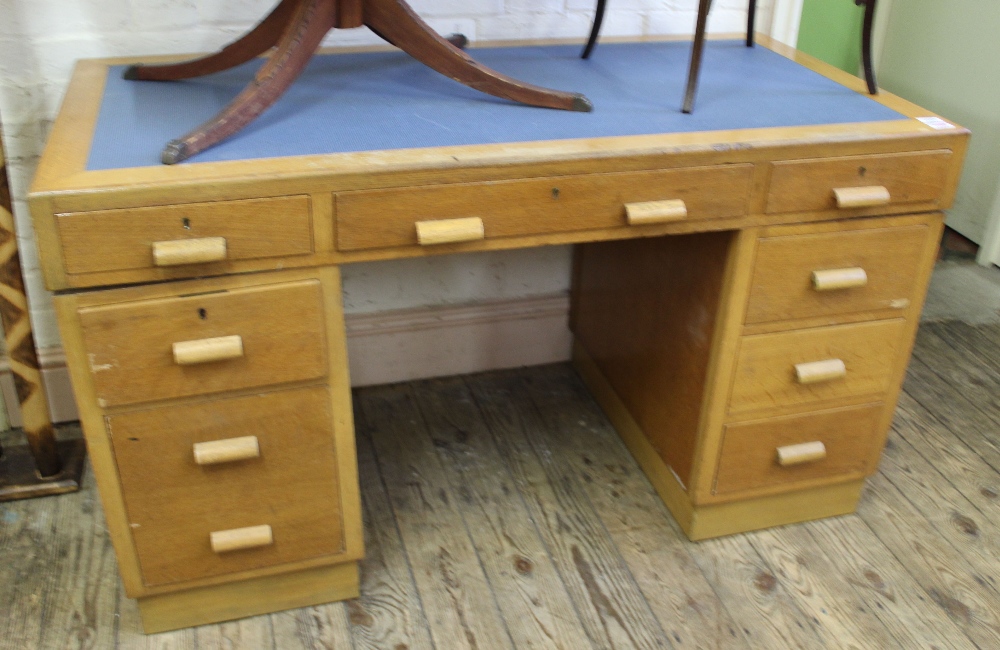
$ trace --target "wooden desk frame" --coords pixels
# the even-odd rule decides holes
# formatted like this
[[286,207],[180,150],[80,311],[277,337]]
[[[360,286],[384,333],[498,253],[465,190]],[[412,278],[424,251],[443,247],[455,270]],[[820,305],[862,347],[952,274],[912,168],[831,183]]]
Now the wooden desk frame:
[[[372,152],[86,172],[85,168],[107,67],[122,60],[80,62],[38,170],[30,200],[47,286],[57,292],[56,307],[78,403],[127,593],[139,599],[146,631],[158,631],[351,597],[358,593],[357,564],[363,549],[338,266],[352,262],[577,243],[571,324],[577,337],[574,359],[579,370],[687,535],[698,539],[854,511],[866,475],[874,471],[901,384],[935,254],[944,210],[953,202],[970,134],[959,126],[938,131],[914,118],[934,115],[886,92],[874,99],[907,117],[897,121]],[[330,386],[344,528],[343,553],[156,587],[144,582],[106,419],[137,410],[136,404],[112,404],[97,386],[80,313],[88,308],[231,290],[290,281],[317,281],[322,289],[329,371],[320,384]],[[800,481],[792,492],[774,484],[717,494],[715,468],[722,453],[724,427],[800,415],[802,406],[751,407],[744,416],[729,410],[742,341],[783,331],[830,328],[834,324],[860,332],[870,323],[892,323],[894,351],[880,380],[885,390],[822,397],[818,405],[827,412],[879,403],[871,448],[840,474]],[[69,273],[60,221],[81,212],[104,218],[110,211],[293,196],[308,198],[312,253],[225,261],[187,266],[130,268]],[[912,288],[906,298],[839,316],[791,317],[782,322],[744,322],[759,242],[783,237],[873,233],[923,232],[912,248]],[[350,196],[379,201],[402,188],[431,192],[447,205],[473,198],[478,187],[501,188],[510,199],[548,200],[547,182],[552,184],[553,217],[541,228],[512,220],[487,222],[484,239],[422,247],[418,243],[346,246],[342,231]],[[632,318],[598,327],[588,314],[603,300],[594,290],[592,268],[609,268],[611,280],[630,287],[628,274],[612,261],[617,246],[627,246],[628,253],[667,261],[655,267],[659,278],[635,288],[635,300],[664,303],[682,315],[665,358],[678,353],[696,374],[694,400],[633,392],[600,354],[619,326],[627,337],[656,336],[660,329]],[[691,169],[746,174],[742,210],[631,226],[624,220],[579,226],[580,214],[558,203],[558,184],[596,180],[690,173]],[[898,202],[864,207],[813,206],[799,210],[769,206],[769,192],[781,164],[832,160],[850,168],[859,160],[887,161],[888,168],[914,170],[886,176],[911,192]],[[685,420],[682,451],[656,450],[630,405],[673,401]],[[863,94],[865,82],[762,37],[760,43]],[[155,400],[141,407],[213,403],[219,393]],[[688,325],[708,337],[695,345],[682,334]],[[674,469],[663,458],[678,452],[686,467]],[[367,218],[362,200],[351,205],[363,227]],[[664,291],[665,287],[684,285],[691,291]],[[708,314],[697,327],[691,314]],[[312,380],[282,386],[316,386]]]

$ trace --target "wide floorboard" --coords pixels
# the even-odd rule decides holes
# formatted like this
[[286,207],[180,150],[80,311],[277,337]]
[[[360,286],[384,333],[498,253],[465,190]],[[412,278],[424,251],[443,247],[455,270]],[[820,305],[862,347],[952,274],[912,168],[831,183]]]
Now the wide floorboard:
[[946,321],[922,325],[890,439],[878,472],[867,484],[858,514],[693,544],[687,541],[570,366],[555,365],[362,389],[354,393],[367,552],[362,568],[361,599],[152,636],[142,635],[135,604],[124,596],[91,476],[82,493],[0,505],[0,648],[335,648],[408,649],[591,648],[1000,648],[1000,326]]

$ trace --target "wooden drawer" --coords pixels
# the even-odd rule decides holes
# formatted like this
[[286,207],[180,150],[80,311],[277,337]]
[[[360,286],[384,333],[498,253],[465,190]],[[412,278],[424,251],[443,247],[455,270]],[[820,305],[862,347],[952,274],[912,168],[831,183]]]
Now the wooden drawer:
[[[56,217],[66,272],[71,274],[194,264],[261,258],[305,255],[313,251],[309,196],[284,197],[188,204],[61,214]],[[214,246],[208,254],[203,246],[192,256],[161,257],[158,264],[154,257],[154,243],[178,242],[165,245],[174,248],[193,248],[208,240]],[[220,237],[225,243],[218,245]]]
[[[861,477],[873,466],[881,448],[882,437],[878,428],[884,404],[877,403],[808,414],[727,425],[725,429],[715,486],[715,494],[724,494],[782,485],[792,488],[804,481],[836,477]],[[816,449],[815,443],[822,443],[823,457],[811,457],[805,453],[797,458],[795,452],[801,450],[808,452]],[[786,453],[784,460],[779,460],[779,447]]]
[[468,218],[482,219],[482,237],[493,238],[628,226],[625,204],[683,200],[687,215],[685,219],[692,220],[740,216],[747,212],[752,164],[712,167],[589,175],[341,193],[336,196],[338,249],[346,250],[418,245],[416,223]]
[[[763,238],[759,241],[745,322],[748,324],[889,309],[904,309],[919,297],[914,295],[915,285],[932,230],[926,224],[905,227],[878,228]],[[838,274],[845,282],[837,282]]]
[[[145,583],[150,587],[340,553],[345,547],[329,391],[324,386],[129,413],[106,418],[125,497],[127,515]],[[196,444],[255,436],[259,455],[215,464],[197,464],[194,451]],[[273,542],[240,550],[215,552],[211,543],[211,533],[269,525]]]
[[328,373],[321,286],[318,280],[301,281],[79,309],[86,352],[99,403],[103,407],[319,378]]
[[[878,395],[886,390],[901,348],[906,325],[903,319],[889,320],[792,331],[743,337],[738,354],[729,412],[731,416],[777,408],[817,404],[827,400],[866,395]],[[823,379],[821,374],[811,377],[808,371],[817,367],[805,364],[842,361],[844,369],[843,376]]]
[[952,151],[939,150],[918,152],[776,162],[772,164],[772,173],[766,211],[772,213],[831,210],[839,208],[834,190],[843,188],[884,187],[888,192],[888,199],[881,203],[888,206],[921,203],[937,204],[946,186],[952,161]]

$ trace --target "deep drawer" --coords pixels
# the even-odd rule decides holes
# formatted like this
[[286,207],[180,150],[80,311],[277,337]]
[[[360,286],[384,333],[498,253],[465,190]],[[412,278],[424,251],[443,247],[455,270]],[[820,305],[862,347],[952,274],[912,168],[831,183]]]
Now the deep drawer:
[[[874,465],[882,440],[878,427],[884,404],[874,404],[728,425],[725,430],[716,479],[715,494],[725,494],[783,485],[791,489],[803,481],[837,477],[861,477]],[[821,447],[823,453],[810,457],[807,452]],[[806,450],[795,457],[796,448]]]
[[740,346],[729,408],[730,416],[785,407],[818,405],[828,400],[867,395],[879,395],[886,390],[902,345],[906,322],[902,319],[824,327],[743,337]]
[[889,309],[903,310],[920,297],[914,295],[915,285],[931,231],[927,225],[915,225],[906,227],[865,229],[764,238],[759,241],[745,323],[749,324]]
[[[107,419],[125,497],[127,515],[145,583],[151,587],[340,553],[344,547],[340,497],[329,391],[325,386],[116,415]],[[196,461],[195,445],[255,437],[259,455],[242,454],[229,461],[201,464]],[[213,551],[212,533],[217,543],[244,544],[242,549]],[[249,528],[255,535],[218,534]],[[270,529],[271,543],[259,535],[265,525]]]
[[747,212],[752,164],[713,167],[588,175],[550,178],[350,192],[336,195],[338,249],[349,250],[418,245],[417,223],[479,218],[482,227],[477,238],[494,238],[629,226],[626,205],[668,201],[683,201],[685,216],[672,216],[667,218],[694,220],[740,216]]
[[[259,258],[305,255],[313,252],[310,200],[307,196],[284,197],[70,213],[58,215],[57,222],[66,271],[71,274],[118,270],[152,268],[159,266],[187,266]],[[201,254],[158,259],[154,257],[155,244],[166,245],[176,249],[193,248],[210,239],[214,245],[210,255]]]
[[99,404],[103,407],[320,378],[328,373],[321,286],[315,279],[194,295],[85,308],[79,311],[85,346]]

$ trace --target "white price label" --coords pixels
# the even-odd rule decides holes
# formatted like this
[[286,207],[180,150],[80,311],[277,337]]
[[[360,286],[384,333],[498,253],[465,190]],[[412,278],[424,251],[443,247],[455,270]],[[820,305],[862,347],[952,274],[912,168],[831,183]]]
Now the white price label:
[[936,130],[943,130],[956,128],[954,125],[939,117],[921,117],[915,118],[919,121]]

